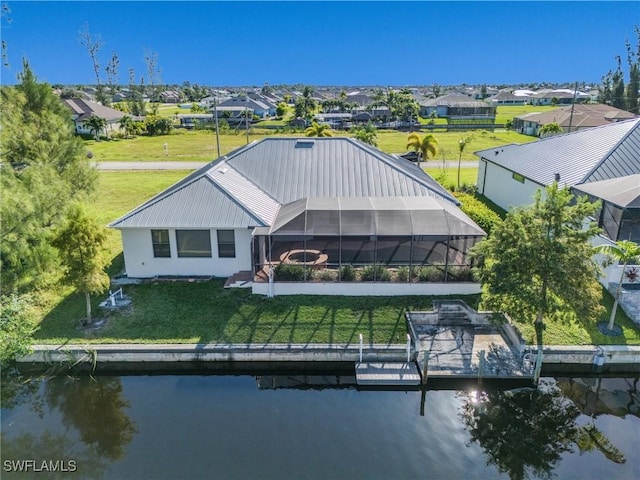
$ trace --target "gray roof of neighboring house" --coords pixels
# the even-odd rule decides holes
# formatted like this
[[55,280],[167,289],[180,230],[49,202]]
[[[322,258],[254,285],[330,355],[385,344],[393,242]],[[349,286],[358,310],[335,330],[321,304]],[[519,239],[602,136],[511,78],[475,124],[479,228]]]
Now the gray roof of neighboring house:
[[640,174],[636,174],[629,176],[600,181],[574,186],[573,189],[578,191],[583,192],[623,208],[640,208]]
[[434,197],[454,205],[460,204],[453,196],[415,165],[408,161],[388,155],[370,146],[350,138],[289,138],[278,137],[263,139],[238,149],[200,169],[109,225],[118,228],[188,226],[195,228],[205,226],[246,227],[271,225],[281,205],[308,197]]
[[114,121],[119,120],[125,116],[126,114],[118,110],[107,107],[95,102],[78,98],[71,98],[67,99],[63,99],[63,101],[73,113],[78,114],[77,121],[83,121],[92,116],[103,118],[108,121]]
[[584,128],[605,125],[613,121],[626,120],[636,118],[636,115],[608,105],[600,104],[577,104],[573,106],[573,114],[571,106],[564,107],[544,112],[533,112],[515,117],[519,119],[524,120],[542,125],[550,123],[557,123],[564,127],[568,127],[570,123],[574,128]]
[[513,144],[482,150],[475,152],[479,157],[513,172],[518,173],[531,180],[542,185],[550,185],[554,180],[555,174],[560,173],[560,184],[574,185],[601,180],[626,176],[640,173],[640,119],[635,119],[550,137],[526,144]]

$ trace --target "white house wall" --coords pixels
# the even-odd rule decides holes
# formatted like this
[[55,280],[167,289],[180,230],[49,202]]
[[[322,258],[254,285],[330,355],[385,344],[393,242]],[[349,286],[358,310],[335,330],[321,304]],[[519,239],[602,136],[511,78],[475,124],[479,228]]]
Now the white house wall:
[[247,229],[235,229],[235,242],[236,258],[219,258],[216,229],[210,229],[211,247],[212,258],[204,257],[190,258],[178,257],[175,233],[175,229],[169,229],[171,258],[154,258],[150,229],[131,229],[121,229],[126,273],[129,278],[152,278],[158,276],[204,276],[227,277],[241,270],[251,270],[251,231]]
[[533,203],[535,192],[544,186],[526,179],[521,183],[513,178],[513,172],[502,167],[482,159],[481,158],[477,182],[479,192],[504,209],[507,210],[514,206],[527,205]]

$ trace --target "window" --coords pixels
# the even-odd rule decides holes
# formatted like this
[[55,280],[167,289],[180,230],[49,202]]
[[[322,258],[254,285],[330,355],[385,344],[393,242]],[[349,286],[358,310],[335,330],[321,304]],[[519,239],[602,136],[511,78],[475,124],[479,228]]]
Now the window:
[[235,258],[236,254],[235,249],[235,239],[233,230],[217,230],[218,246],[218,256],[221,258]]
[[153,250],[154,257],[171,257],[170,248],[169,234],[168,230],[151,230]]
[[522,175],[517,173],[513,173],[512,178],[517,181],[521,183],[525,183],[525,177]]
[[176,235],[178,255],[180,257],[211,257],[211,251],[210,230],[176,230]]

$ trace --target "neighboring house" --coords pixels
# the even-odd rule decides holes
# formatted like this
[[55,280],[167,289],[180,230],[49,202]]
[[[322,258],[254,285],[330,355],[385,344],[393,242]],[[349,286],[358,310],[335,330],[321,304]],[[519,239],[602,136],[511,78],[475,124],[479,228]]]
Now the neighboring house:
[[180,91],[174,90],[165,90],[167,91],[162,91],[159,95],[162,102],[165,103],[172,103],[176,104],[182,102],[182,95]]
[[473,123],[480,122],[493,124],[495,121],[496,111],[496,107],[488,104],[482,101],[477,101],[466,95],[462,94],[449,94],[433,99],[429,99],[420,103],[420,116],[427,118],[435,113],[440,118],[447,118],[450,123]]
[[493,105],[524,105],[528,102],[528,97],[523,95],[518,96],[510,92],[500,92],[496,94],[485,100],[489,102]]
[[549,185],[556,179],[561,185],[574,186],[597,181],[628,176],[640,173],[640,119],[636,119],[554,136],[525,144],[511,144],[474,152],[480,158],[477,182],[478,192],[484,195],[503,209],[508,210],[514,206],[530,204],[536,191]]
[[[121,231],[126,269],[128,277],[147,278],[161,276],[205,276],[228,277],[238,272],[248,272],[254,293],[266,294],[275,286],[275,293],[341,294],[365,295],[478,293],[481,286],[469,280],[470,248],[486,234],[458,208],[459,202],[426,173],[406,160],[391,156],[351,138],[277,138],[256,141],[212,162],[109,225]],[[431,282],[418,282],[411,276],[401,282],[338,282],[347,265],[362,270],[380,268],[418,272],[417,267],[429,266],[436,279]],[[268,283],[269,268],[282,263],[296,265],[304,269],[304,281]]]
[[616,122],[636,118],[634,114],[608,105],[600,104],[576,104],[572,107],[568,106],[544,112],[534,112],[515,117],[513,120],[513,129],[518,132],[528,135],[537,136],[541,127],[547,124],[554,123],[558,123],[562,128],[565,133],[569,133],[569,127],[573,131],[605,125]]
[[[253,114],[261,118],[265,118],[270,115],[270,106],[258,100],[255,100],[247,96],[241,95],[243,96],[234,97],[220,103],[217,107],[234,107],[247,108],[253,112]],[[275,115],[275,109],[273,109],[273,115]]]
[[77,98],[62,99],[62,101],[71,111],[77,134],[92,134],[91,130],[84,123],[92,116],[96,116],[105,119],[107,123],[105,135],[111,132],[120,130],[119,121],[128,114],[102,105],[98,103]]
[[574,102],[574,95],[576,103],[586,101],[590,98],[590,95],[586,93],[569,89],[543,89],[536,92],[528,98],[530,102],[535,105],[553,105],[554,103],[558,105],[568,105]]
[[592,203],[600,199],[601,207],[595,216],[599,226],[603,229],[603,234],[612,241],[629,240],[640,244],[640,173],[623,177],[581,184],[571,188],[575,196],[586,195]]
[[[604,201],[603,208],[596,219],[605,230],[605,235],[600,235],[591,240],[594,245],[638,235],[639,211],[636,206],[637,185],[633,189],[633,183],[638,181],[640,170],[640,119],[636,119],[550,137],[523,145],[507,145],[475,152],[480,158],[477,183],[478,191],[506,211],[513,207],[531,204],[535,193],[556,181],[562,186],[569,186],[575,194],[587,194]],[[600,280],[603,285],[618,281],[622,273],[621,269],[612,265],[604,271]]]

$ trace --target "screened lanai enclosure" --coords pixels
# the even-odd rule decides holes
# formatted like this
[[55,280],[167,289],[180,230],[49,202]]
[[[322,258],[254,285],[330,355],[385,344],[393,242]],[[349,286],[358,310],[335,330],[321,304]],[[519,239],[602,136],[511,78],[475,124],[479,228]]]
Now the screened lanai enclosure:
[[270,269],[276,281],[323,282],[466,282],[471,281],[472,262],[469,254],[470,248],[485,237],[485,232],[454,205],[428,197],[318,197],[306,198],[281,206],[271,227],[254,228],[252,248],[255,282],[268,282]]

